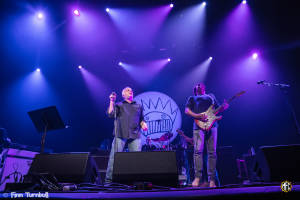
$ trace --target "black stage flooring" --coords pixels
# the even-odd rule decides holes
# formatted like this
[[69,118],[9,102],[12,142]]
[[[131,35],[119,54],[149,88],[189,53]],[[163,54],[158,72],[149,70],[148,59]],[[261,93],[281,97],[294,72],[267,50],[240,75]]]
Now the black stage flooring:
[[[280,185],[241,186],[236,186],[216,188],[192,188],[188,187],[184,188],[172,188],[161,190],[157,189],[153,190],[148,190],[114,191],[83,191],[61,192],[49,192],[48,195],[49,199],[211,199],[209,200],[218,199],[256,199],[254,200],[263,199],[269,199],[273,200],[278,199],[300,199],[300,185],[293,185],[292,191],[288,192],[282,192]],[[2,193],[1,196],[2,197],[12,198],[11,193]],[[27,196],[23,193],[25,198]],[[21,192],[16,194],[22,194]],[[22,199],[20,198],[14,198],[17,199]],[[33,199],[38,199],[36,198],[30,198]]]

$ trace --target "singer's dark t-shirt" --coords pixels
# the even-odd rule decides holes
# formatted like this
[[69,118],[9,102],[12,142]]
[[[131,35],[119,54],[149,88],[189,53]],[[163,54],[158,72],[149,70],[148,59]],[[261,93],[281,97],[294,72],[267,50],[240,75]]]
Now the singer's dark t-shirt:
[[114,126],[114,131],[113,133],[115,137],[117,137],[127,139],[135,139],[140,137],[140,130],[141,128],[140,124],[144,119],[143,110],[142,106],[134,101],[131,103],[125,101],[116,103],[114,111],[110,114],[108,114],[110,118],[111,117],[116,117],[116,118]]
[[[195,113],[200,113],[205,112],[212,104],[216,105],[213,107],[217,108],[220,105],[217,100],[213,94],[203,94],[205,95],[190,96],[187,101],[186,106],[187,107],[192,111]],[[194,121],[193,128],[194,130],[198,130],[199,128]],[[216,121],[213,126],[213,127],[217,127],[218,125]]]

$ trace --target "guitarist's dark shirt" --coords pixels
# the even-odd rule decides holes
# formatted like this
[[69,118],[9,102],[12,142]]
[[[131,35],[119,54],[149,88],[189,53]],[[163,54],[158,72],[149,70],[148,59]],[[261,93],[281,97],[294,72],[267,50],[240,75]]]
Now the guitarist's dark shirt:
[[141,130],[140,123],[144,120],[143,111],[143,107],[139,104],[138,104],[134,101],[131,104],[125,101],[116,103],[114,111],[110,114],[107,115],[112,118],[116,116],[116,119],[114,125],[114,131],[113,133],[115,137],[123,138],[128,139],[135,139],[140,137],[140,128]]
[[[212,104],[216,105],[213,107],[217,108],[220,105],[217,100],[213,94],[203,94],[205,95],[190,96],[186,104],[186,108],[187,107],[192,111],[195,113],[200,113],[205,112]],[[195,130],[199,129],[199,128],[194,121],[193,129]],[[213,126],[213,127],[217,127],[218,125],[216,121]]]

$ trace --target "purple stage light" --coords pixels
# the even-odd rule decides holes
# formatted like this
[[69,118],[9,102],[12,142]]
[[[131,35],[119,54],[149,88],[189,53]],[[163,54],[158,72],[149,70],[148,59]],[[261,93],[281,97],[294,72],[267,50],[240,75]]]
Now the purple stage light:
[[206,2],[205,1],[200,5],[205,6],[206,6]]
[[258,53],[253,53],[252,55],[252,59],[256,60],[258,57]]
[[133,63],[122,63],[121,69],[122,69],[128,73],[128,75],[138,83],[143,85],[148,84],[162,69],[169,64],[168,58],[164,58],[162,59],[149,61],[145,61]]
[[44,16],[43,13],[39,12],[37,14],[37,18],[39,19],[43,19]]
[[169,62],[171,62],[171,59],[169,58],[166,60]]
[[74,15],[79,16],[80,16],[80,13],[78,9],[77,9],[73,11]]
[[108,8],[106,8],[106,12],[108,12],[109,14],[110,9]]
[[39,72],[40,72],[40,68],[37,68],[36,71]]
[[78,69],[82,69],[82,66],[80,65],[79,64]]
[[213,58],[214,57],[209,57],[209,60],[212,60]]
[[174,4],[170,4],[170,7],[173,8],[174,6]]
[[242,2],[242,4],[246,4],[247,2],[248,1],[244,0]]
[[108,94],[111,90],[101,79],[98,78],[100,77],[90,72],[85,68],[82,68],[82,69],[78,71],[80,72],[87,87],[90,93],[92,98],[96,103],[97,108],[100,109],[101,112],[103,112],[102,104],[104,103],[102,101],[104,94]]
[[121,66],[124,64],[121,62],[119,62],[118,65]]

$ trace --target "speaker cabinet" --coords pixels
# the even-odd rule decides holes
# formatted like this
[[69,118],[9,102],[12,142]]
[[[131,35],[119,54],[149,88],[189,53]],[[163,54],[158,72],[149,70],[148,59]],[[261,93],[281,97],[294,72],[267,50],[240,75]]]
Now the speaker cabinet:
[[296,181],[300,181],[300,145],[296,144],[297,145],[289,145],[267,146],[262,146],[257,153],[256,158],[256,163],[254,167],[254,171],[256,172],[256,175],[266,182],[281,182],[285,180],[296,182]]
[[238,172],[236,162],[236,158],[235,158],[232,146],[222,146],[217,149],[217,169],[218,175],[220,182],[221,185],[236,184],[238,183]]
[[28,174],[33,173],[48,173],[52,174],[57,178],[58,182],[67,183],[95,183],[100,184],[100,181],[97,166],[94,160],[89,153],[61,153],[59,154],[40,154],[36,155],[31,166]]
[[178,186],[178,170],[176,160],[176,156],[175,152],[167,151],[165,152],[120,152],[115,154],[113,172],[113,182],[121,183],[126,184],[131,184],[135,182],[150,182],[154,185],[167,186]]

